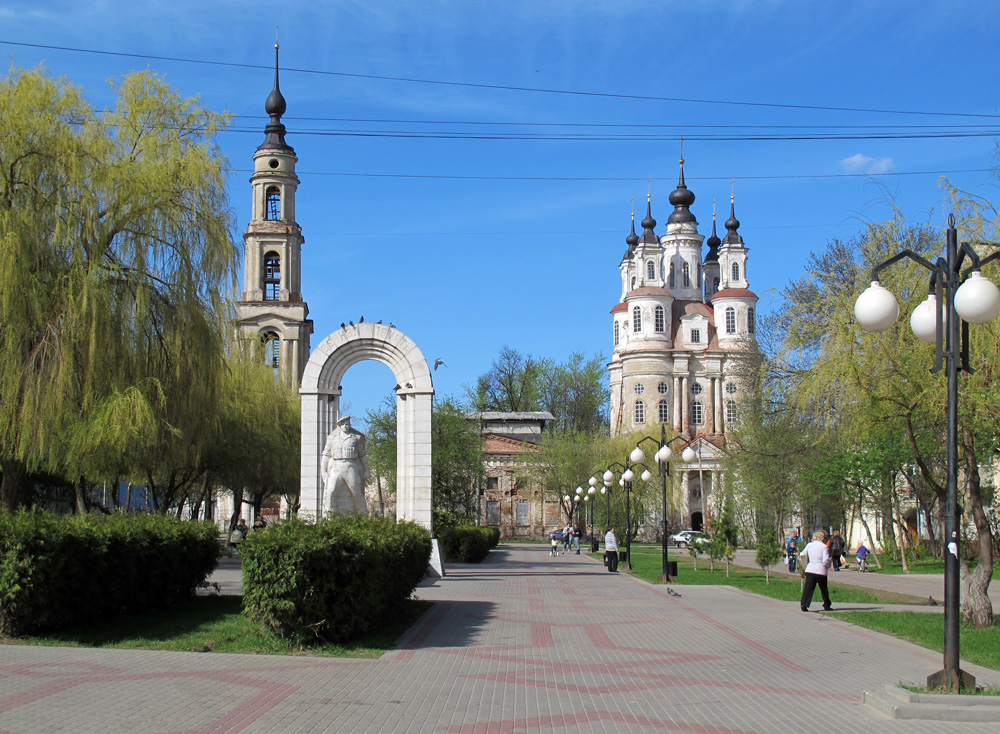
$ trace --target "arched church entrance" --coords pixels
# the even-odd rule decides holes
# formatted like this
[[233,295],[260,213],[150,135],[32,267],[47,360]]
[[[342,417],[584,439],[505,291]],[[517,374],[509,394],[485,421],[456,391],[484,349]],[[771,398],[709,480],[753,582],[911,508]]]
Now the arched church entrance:
[[702,531],[703,527],[703,516],[701,512],[693,512],[691,515],[691,529],[695,531]]
[[375,323],[361,323],[341,328],[320,343],[308,360],[301,380],[301,455],[300,516],[311,518],[322,516],[323,489],[321,457],[326,437],[340,419],[341,380],[351,366],[363,360],[373,360],[387,365],[396,379],[397,435],[397,520],[411,520],[431,529],[431,419],[434,390],[430,370],[424,357],[414,342],[394,327]]

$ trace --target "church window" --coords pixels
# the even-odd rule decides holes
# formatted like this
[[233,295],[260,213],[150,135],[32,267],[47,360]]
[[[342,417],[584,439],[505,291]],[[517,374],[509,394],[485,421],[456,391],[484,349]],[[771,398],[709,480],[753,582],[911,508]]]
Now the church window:
[[647,263],[647,279],[655,279],[655,266],[653,261],[649,260]]
[[642,320],[640,307],[637,306],[633,308],[632,320],[633,322],[633,333],[640,333],[642,330]]
[[732,265],[732,280],[736,281],[740,281],[740,268],[739,263],[734,262]]
[[689,263],[685,262],[682,265],[682,278],[684,287],[691,287],[690,268]]
[[486,490],[494,490],[498,489],[499,483],[499,477],[488,477],[486,480]]
[[658,393],[662,394],[666,394],[669,390],[668,384],[664,382],[660,382],[657,387]]
[[620,323],[615,319],[614,326],[614,346],[618,346],[620,342]]
[[634,392],[638,395],[642,395],[644,392],[644,385],[641,383],[637,383],[634,387]]
[[674,263],[670,263],[668,282],[670,288],[675,288],[675,270]]
[[269,253],[265,256],[264,263],[264,301],[274,301],[279,300],[280,294],[280,257],[274,253]]
[[280,220],[281,216],[281,200],[280,191],[277,186],[271,186],[266,189],[265,198],[265,220]]
[[663,306],[656,306],[654,313],[655,318],[654,321],[654,325],[655,331],[661,333],[665,331],[665,312]]
[[634,405],[634,424],[645,424],[645,416],[644,403],[641,401],[637,401]]
[[701,329],[691,329],[691,337],[690,341],[694,344],[701,344]]
[[755,312],[754,308],[748,308],[747,323],[748,331],[751,335],[755,333]]
[[693,401],[690,407],[691,419],[691,423],[695,425],[702,425],[704,422],[704,415],[703,406],[700,401]]
[[735,383],[730,382],[726,384],[725,388],[725,392],[730,395],[732,395],[736,393],[738,389]]
[[699,395],[703,393],[704,389],[702,385],[695,381],[692,385],[691,390],[694,395]]
[[702,264],[699,262],[697,265],[697,286],[700,288],[702,285]]
[[712,283],[712,294],[716,293],[719,289],[720,281],[718,277],[714,277]]
[[726,422],[732,422],[736,421],[737,417],[737,406],[735,400],[726,400]]
[[636,285],[636,278],[634,277],[632,277],[631,282],[631,288],[634,289],[635,289]]
[[728,334],[732,334],[736,333],[736,315],[735,308],[731,307],[728,307],[725,312],[726,332]]
[[665,423],[669,422],[669,402],[666,400],[660,400],[658,404],[658,422]]
[[268,364],[274,368],[280,368],[280,340],[277,334],[270,332],[266,332],[261,336],[261,340],[264,346],[264,356]]

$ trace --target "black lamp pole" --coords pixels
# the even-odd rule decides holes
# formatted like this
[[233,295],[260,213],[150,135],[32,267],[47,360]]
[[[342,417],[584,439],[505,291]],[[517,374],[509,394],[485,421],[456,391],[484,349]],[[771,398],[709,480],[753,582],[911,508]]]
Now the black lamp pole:
[[[1000,251],[982,259],[967,243],[958,245],[954,214],[948,220],[945,257],[933,263],[906,248],[873,269],[872,280],[877,282],[879,273],[889,266],[905,258],[915,261],[930,272],[930,291],[933,296],[943,289],[944,305],[936,298],[936,358],[933,373],[945,368],[947,383],[947,462],[945,522],[944,613],[944,642],[943,669],[929,676],[927,682],[928,688],[941,688],[956,692],[962,687],[975,688],[975,677],[960,669],[959,519],[963,511],[958,502],[958,370],[972,372],[968,362],[968,322],[961,320],[955,306],[955,293],[969,276],[969,271],[978,269],[987,262],[1000,258]],[[961,266],[966,257],[974,264],[964,274]]]
[[[663,528],[662,538],[661,561],[662,565],[660,581],[665,582],[673,580],[670,572],[668,544],[668,519],[667,496],[667,478],[671,475],[669,461],[658,461],[658,468],[661,481],[661,496],[662,506],[661,513]],[[658,444],[658,450],[668,446],[676,441],[684,441],[683,437],[675,436],[668,441],[666,437],[666,425],[661,423],[661,436]],[[641,448],[641,444],[647,441],[652,441],[656,444],[656,439],[651,436],[645,436],[637,442],[636,446]]]

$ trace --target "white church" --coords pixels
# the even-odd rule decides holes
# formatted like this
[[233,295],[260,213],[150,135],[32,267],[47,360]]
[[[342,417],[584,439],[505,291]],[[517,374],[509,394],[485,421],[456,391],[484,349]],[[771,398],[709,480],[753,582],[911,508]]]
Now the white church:
[[696,195],[686,186],[682,158],[678,185],[668,196],[672,208],[663,234],[656,234],[649,196],[641,234],[636,234],[634,221],[620,265],[621,299],[611,310],[613,354],[610,364],[610,431],[612,435],[646,431],[658,438],[660,423],[685,438],[698,456],[694,463],[682,464],[679,457],[673,461],[673,471],[682,475],[679,524],[698,530],[713,511],[713,478],[721,477],[720,465],[726,446],[727,427],[737,420],[742,390],[747,390],[741,367],[745,356],[758,352],[754,338],[757,296],[750,290],[747,271],[748,248],[741,237],[733,199],[724,237],[719,239],[713,212],[712,235],[705,239],[691,210]]

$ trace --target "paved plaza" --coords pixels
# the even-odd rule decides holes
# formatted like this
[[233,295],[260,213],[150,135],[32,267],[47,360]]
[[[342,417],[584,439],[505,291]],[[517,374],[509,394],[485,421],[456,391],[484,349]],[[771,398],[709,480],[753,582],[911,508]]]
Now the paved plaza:
[[[522,732],[694,732],[700,734],[834,730],[857,732],[996,732],[996,725],[893,721],[860,704],[862,692],[901,682],[918,682],[942,666],[940,654],[815,613],[802,613],[796,604],[752,595],[727,587],[673,585],[679,597],[622,573],[611,574],[587,555],[548,556],[547,546],[500,546],[479,566],[450,566],[447,578],[426,581],[417,596],[436,603],[388,655],[372,660],[15,646],[0,646],[0,734],[143,732],[226,734],[241,732],[435,732],[459,734],[516,734]],[[1000,672],[967,665],[981,683],[1000,685]]]

